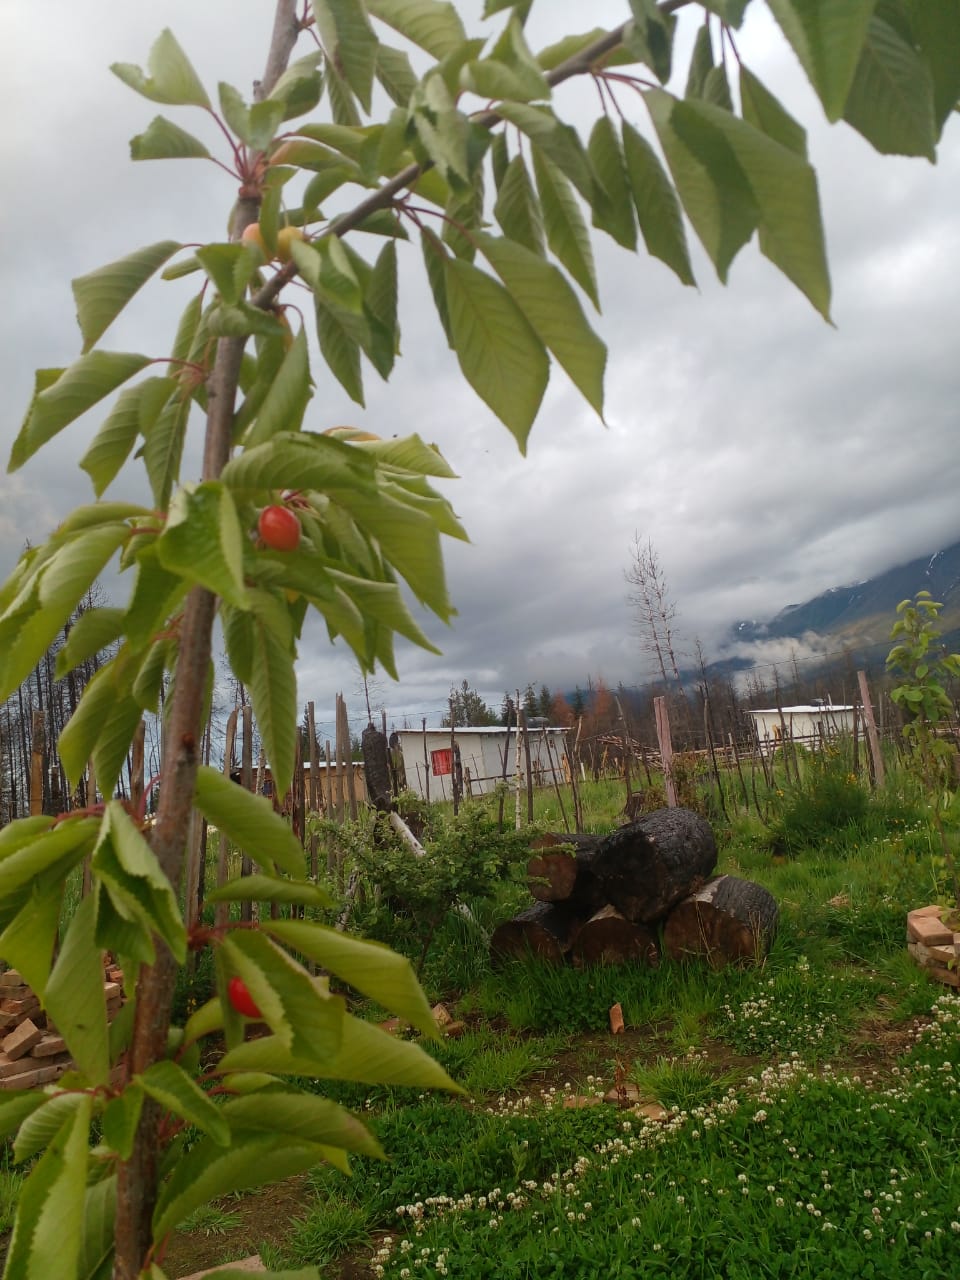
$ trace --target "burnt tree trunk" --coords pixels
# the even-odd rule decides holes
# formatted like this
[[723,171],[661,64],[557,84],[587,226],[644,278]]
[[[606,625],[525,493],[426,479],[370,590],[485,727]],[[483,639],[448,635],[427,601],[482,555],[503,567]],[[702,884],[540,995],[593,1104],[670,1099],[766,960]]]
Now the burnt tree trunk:
[[714,879],[677,905],[666,920],[663,937],[665,951],[675,960],[701,956],[717,968],[729,962],[759,961],[767,954],[776,932],[779,913],[777,903],[768,891],[756,883],[725,875]]
[[653,932],[644,925],[630,922],[612,906],[608,904],[595,913],[577,932],[572,949],[573,964],[583,967],[602,964],[644,963],[655,968],[659,962],[659,950]]
[[[591,859],[603,837],[594,835],[546,833],[534,841],[531,848],[536,851],[527,864],[528,889],[535,899],[545,902],[575,901],[582,914],[588,915],[606,903],[606,897],[591,869]],[[563,845],[572,846],[573,852],[561,849]]]
[[590,860],[590,869],[602,888],[604,897],[631,922],[647,923],[660,919],[678,902],[702,886],[716,866],[717,852],[714,834],[708,822],[693,811],[681,807],[658,810],[618,829],[602,840]]
[[392,806],[392,796],[387,737],[369,722],[362,734],[361,741],[365,780],[368,799],[379,812],[389,812]]
[[531,954],[544,961],[558,965],[564,963],[582,919],[567,903],[556,904],[537,902],[512,919],[501,924],[494,930],[490,944],[493,962],[509,959],[527,959]]

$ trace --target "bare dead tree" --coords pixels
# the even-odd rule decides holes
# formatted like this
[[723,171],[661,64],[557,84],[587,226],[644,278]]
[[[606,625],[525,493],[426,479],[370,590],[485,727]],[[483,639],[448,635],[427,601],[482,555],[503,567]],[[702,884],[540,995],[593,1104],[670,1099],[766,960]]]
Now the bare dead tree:
[[639,534],[635,532],[630,564],[623,574],[631,589],[626,597],[632,608],[642,650],[654,658],[665,688],[672,683],[685,703],[685,694],[677,655],[675,623],[677,608],[670,594],[662,564],[650,538],[643,542]]

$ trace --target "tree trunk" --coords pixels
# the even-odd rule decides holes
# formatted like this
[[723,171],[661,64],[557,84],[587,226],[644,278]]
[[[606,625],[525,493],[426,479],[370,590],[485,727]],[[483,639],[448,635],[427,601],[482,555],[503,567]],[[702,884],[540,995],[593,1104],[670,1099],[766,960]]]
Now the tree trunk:
[[702,956],[716,968],[730,962],[760,961],[768,952],[776,932],[779,912],[776,901],[766,889],[755,883],[724,874],[712,880],[676,906],[667,919],[664,928],[664,949],[676,960]]
[[714,870],[717,858],[716,842],[709,822],[690,810],[679,807],[658,810],[613,832],[602,840],[590,862],[590,868],[600,884],[606,897],[629,921],[646,923],[660,919],[678,902],[701,887]]
[[565,903],[556,904],[537,902],[511,920],[498,925],[491,938],[491,957],[494,963],[507,959],[527,959],[531,954],[541,960],[557,965],[562,965],[571,947],[574,935],[582,919]]
[[[603,837],[595,835],[556,833],[545,833],[532,841],[531,848],[536,851],[527,864],[528,886],[531,895],[539,901],[554,902],[575,899],[587,914],[605,904],[606,899],[590,868],[590,859]],[[561,846],[573,846],[573,852],[565,850]]]
[[644,925],[629,921],[609,903],[595,913],[578,931],[572,947],[573,964],[583,967],[604,964],[618,965],[634,962],[656,967],[659,963],[659,950],[653,932]]
[[368,800],[381,812],[389,812],[392,804],[387,739],[373,724],[369,723],[362,733],[361,741],[366,787]]

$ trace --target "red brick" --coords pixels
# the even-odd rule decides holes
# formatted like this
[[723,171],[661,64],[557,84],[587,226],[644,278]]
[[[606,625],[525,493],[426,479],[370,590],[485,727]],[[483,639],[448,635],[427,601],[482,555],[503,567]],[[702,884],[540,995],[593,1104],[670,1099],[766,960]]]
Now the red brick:
[[933,916],[940,920],[943,908],[935,903],[924,907],[911,910],[908,914],[908,919],[912,917]]
[[0,987],[18,986],[23,984],[23,979],[21,974],[16,969],[9,969],[0,975]]
[[36,998],[31,988],[25,984],[4,986],[0,991],[0,995],[4,1003],[13,1000],[22,1001]]
[[0,1079],[0,1088],[12,1090],[17,1089],[27,1089],[51,1082],[61,1076],[68,1064],[54,1064],[44,1067],[37,1067],[31,1066],[31,1069],[20,1074]]
[[917,916],[912,913],[908,917],[908,934],[910,938],[928,947],[935,945],[953,942],[953,931],[943,925],[938,917],[930,916]]
[[19,1073],[24,1070],[24,1064],[22,1060],[11,1058],[6,1053],[0,1052],[0,1078]]
[[4,1038],[0,1047],[11,1059],[18,1059],[27,1054],[42,1038],[43,1032],[28,1018]]
[[0,1011],[9,1013],[15,1016],[24,1016],[39,1010],[39,1000],[33,996],[23,999],[0,999]]
[[115,982],[107,982],[104,987],[104,992],[108,1001],[114,999],[119,1000],[122,996],[122,988]]
[[62,1037],[54,1035],[46,1035],[31,1049],[31,1056],[38,1058],[48,1057],[65,1052],[67,1048],[66,1043]]

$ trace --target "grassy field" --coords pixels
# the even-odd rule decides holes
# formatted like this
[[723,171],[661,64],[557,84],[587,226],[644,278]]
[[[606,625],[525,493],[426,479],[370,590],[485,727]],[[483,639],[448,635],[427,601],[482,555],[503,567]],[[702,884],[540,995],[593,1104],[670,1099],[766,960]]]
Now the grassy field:
[[[364,1115],[390,1156],[387,1162],[355,1159],[351,1179],[324,1167],[284,1190],[282,1208],[267,1195],[221,1206],[170,1247],[180,1270],[258,1250],[273,1265],[320,1265],[329,1277],[483,1276],[499,1280],[589,1276],[640,1277],[953,1277],[960,1273],[960,999],[916,969],[904,945],[905,911],[937,898],[943,871],[939,841],[918,798],[902,779],[874,797],[837,761],[816,762],[799,786],[773,786],[767,823],[746,814],[714,821],[721,853],[719,869],[766,884],[781,906],[780,929],[763,965],[723,971],[665,962],[659,969],[553,969],[536,963],[490,970],[484,933],[523,897],[522,885],[506,879],[495,897],[474,904],[473,920],[451,914],[437,932],[422,974],[429,995],[443,999],[467,1030],[431,1049],[468,1092],[463,1099],[337,1085],[326,1091]],[[612,827],[623,800],[622,787],[608,782],[589,790],[589,827]],[[633,1109],[597,1099],[610,1090],[663,1105],[665,1119],[650,1119]],[[627,1030],[612,1037],[607,1016],[614,1001],[622,1005]],[[542,795],[542,825],[556,827],[555,796]]]

